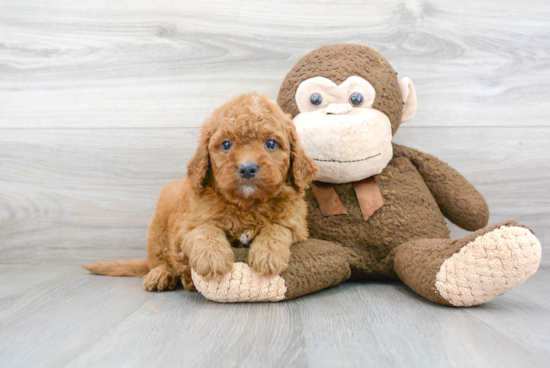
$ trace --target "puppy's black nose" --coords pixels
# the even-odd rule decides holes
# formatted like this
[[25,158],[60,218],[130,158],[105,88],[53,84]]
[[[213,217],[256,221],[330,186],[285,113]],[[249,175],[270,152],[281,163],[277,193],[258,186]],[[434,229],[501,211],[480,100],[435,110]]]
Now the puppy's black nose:
[[239,172],[240,176],[246,179],[250,179],[254,177],[257,173],[258,171],[258,167],[255,163],[247,162],[238,166],[238,174]]

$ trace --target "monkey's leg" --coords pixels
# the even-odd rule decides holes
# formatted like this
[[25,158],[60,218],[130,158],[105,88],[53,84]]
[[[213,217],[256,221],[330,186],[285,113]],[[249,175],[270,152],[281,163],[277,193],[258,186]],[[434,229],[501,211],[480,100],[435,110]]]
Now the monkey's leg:
[[524,226],[514,222],[506,222],[481,229],[461,239],[422,239],[408,242],[395,248],[388,257],[393,259],[394,270],[399,278],[418,294],[435,303],[459,307],[473,306],[485,303],[518,286],[537,271],[541,257],[541,245],[531,230]]
[[269,278],[263,277],[256,273],[246,263],[248,249],[234,249],[236,262],[232,271],[220,280],[206,281],[199,275],[192,270],[192,276],[195,287],[200,292],[208,299],[219,302],[258,302],[287,300],[318,291],[338,284],[348,279],[351,274],[350,267],[346,258],[347,253],[343,247],[337,244],[319,240],[311,239],[291,246],[291,254],[288,268],[279,275]]

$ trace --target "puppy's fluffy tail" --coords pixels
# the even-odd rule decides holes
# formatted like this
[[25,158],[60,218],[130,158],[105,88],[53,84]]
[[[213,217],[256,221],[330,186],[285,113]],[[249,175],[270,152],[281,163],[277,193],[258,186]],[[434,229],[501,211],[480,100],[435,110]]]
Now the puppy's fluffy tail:
[[150,268],[146,260],[134,259],[129,259],[127,260],[117,260],[105,262],[106,261],[97,261],[87,265],[83,265],[82,267],[94,274],[112,276],[119,276],[142,277],[146,275],[150,270]]

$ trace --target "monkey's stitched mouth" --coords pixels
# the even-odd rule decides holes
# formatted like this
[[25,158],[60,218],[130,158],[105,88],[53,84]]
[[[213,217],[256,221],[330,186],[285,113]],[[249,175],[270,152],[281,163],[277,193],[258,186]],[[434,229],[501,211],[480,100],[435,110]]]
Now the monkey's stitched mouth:
[[378,154],[368,157],[360,159],[347,161],[333,160],[326,160],[313,158],[314,161],[323,162],[345,163],[351,163],[363,161],[368,160],[370,159],[381,155],[381,153],[378,153]]

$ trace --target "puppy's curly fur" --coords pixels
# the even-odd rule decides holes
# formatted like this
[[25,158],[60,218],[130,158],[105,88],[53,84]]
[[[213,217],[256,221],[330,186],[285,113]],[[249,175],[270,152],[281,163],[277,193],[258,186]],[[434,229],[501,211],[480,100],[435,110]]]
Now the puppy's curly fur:
[[[162,191],[149,229],[147,243],[147,261],[129,260],[94,263],[83,267],[94,273],[115,276],[144,276],[144,288],[149,291],[171,289],[181,280],[186,289],[193,290],[190,268],[208,280],[221,277],[232,270],[234,259],[231,245],[251,243],[248,262],[255,271],[266,276],[278,275],[288,267],[291,243],[305,240],[308,236],[304,192],[316,175],[317,168],[313,160],[306,156],[290,117],[282,111],[276,103],[255,93],[249,93],[237,97],[218,108],[202,127],[200,141],[195,155],[188,164],[187,178],[167,185]],[[239,166],[246,163],[257,164],[257,173],[251,178],[245,178],[238,172]],[[265,144],[269,140],[276,141],[276,147]]]

